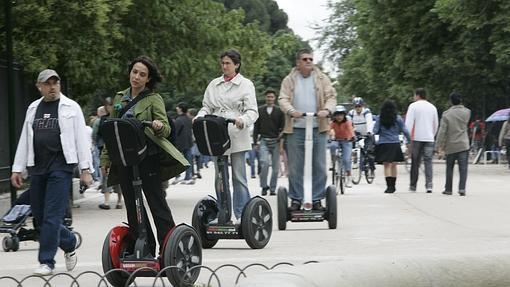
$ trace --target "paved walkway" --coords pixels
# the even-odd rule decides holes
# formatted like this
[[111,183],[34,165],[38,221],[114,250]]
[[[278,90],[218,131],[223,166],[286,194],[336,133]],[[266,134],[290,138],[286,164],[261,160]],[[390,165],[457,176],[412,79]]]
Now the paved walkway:
[[[398,264],[426,257],[433,261],[442,256],[447,259],[510,255],[509,184],[510,173],[503,165],[471,165],[469,171],[467,197],[441,195],[444,178],[444,164],[436,164],[434,168],[434,193],[425,194],[423,174],[419,180],[417,193],[407,192],[408,174],[400,167],[396,194],[383,194],[385,185],[381,166],[378,166],[375,183],[370,185],[364,181],[338,196],[339,212],[339,227],[335,230],[327,230],[327,223],[287,223],[287,231],[278,231],[276,221],[276,196],[267,197],[273,209],[274,227],[270,243],[263,250],[251,250],[243,240],[221,240],[214,249],[203,250],[203,264],[212,267],[230,263],[243,267],[252,263],[260,263],[270,266],[279,262],[287,262],[298,265],[313,260],[333,266],[337,264],[348,272],[348,265],[356,266],[373,260]],[[111,227],[125,220],[125,210],[99,210],[98,206],[102,201],[102,195],[89,189],[83,198],[77,201],[81,207],[74,209],[74,227],[84,238],[83,246],[78,250],[79,261],[76,270],[70,273],[76,275],[89,269],[101,273],[101,248],[105,235]],[[202,197],[213,193],[213,172],[211,168],[203,170],[204,178],[193,185],[175,185],[168,188],[167,197],[176,221],[190,223],[193,206]],[[18,252],[0,252],[0,277],[8,275],[19,278],[29,275],[37,265],[37,242],[22,242]],[[229,269],[219,274],[224,279],[221,286],[233,286],[237,273]],[[80,281],[81,286],[97,285],[97,278],[83,276]],[[249,185],[252,195],[259,194],[258,179],[249,179]],[[56,272],[64,272],[63,255],[60,251],[56,256],[57,263]],[[299,272],[304,275],[320,272],[304,265]],[[152,279],[138,279],[138,286],[152,286]],[[263,270],[254,268],[247,272],[248,279]],[[25,286],[42,286],[41,282],[30,279]],[[281,178],[280,183],[287,186],[287,178]],[[201,280],[209,275],[205,270],[201,276]],[[320,278],[327,279],[327,275],[318,273]],[[486,275],[499,275],[493,274],[484,269]],[[432,283],[424,286],[440,286]],[[349,274],[360,274],[353,270]]]

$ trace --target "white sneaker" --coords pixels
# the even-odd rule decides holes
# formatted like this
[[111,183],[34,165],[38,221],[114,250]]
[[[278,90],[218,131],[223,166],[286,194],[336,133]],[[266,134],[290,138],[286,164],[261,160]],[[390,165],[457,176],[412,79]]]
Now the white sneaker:
[[352,177],[350,176],[346,176],[346,181],[345,186],[348,188],[352,188]]
[[45,264],[42,264],[37,268],[33,271],[34,276],[35,275],[42,276],[46,276],[51,275],[53,274],[53,270],[49,265]]
[[72,271],[75,267],[77,263],[77,256],[75,251],[73,251],[64,254],[65,259],[65,263],[67,271]]

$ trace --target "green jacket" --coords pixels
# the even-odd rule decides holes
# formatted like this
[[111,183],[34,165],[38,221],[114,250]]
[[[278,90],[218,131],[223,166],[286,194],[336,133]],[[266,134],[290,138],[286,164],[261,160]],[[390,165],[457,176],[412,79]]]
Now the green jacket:
[[[183,155],[167,139],[170,133],[170,127],[166,113],[163,99],[158,93],[151,93],[136,104],[134,108],[134,114],[136,118],[142,121],[147,121],[160,120],[164,126],[161,130],[155,132],[150,128],[145,128],[144,132],[146,136],[160,147],[165,152],[161,154],[160,160],[161,168],[161,182],[174,177],[185,171],[189,164]],[[104,147],[101,156],[101,166],[110,166],[107,186],[119,184],[119,180],[117,172],[117,166],[111,165],[106,147]],[[121,98],[129,92],[129,88],[117,93],[113,101],[113,105],[114,109],[110,115],[111,118],[117,118],[120,109],[126,104],[121,103]]]

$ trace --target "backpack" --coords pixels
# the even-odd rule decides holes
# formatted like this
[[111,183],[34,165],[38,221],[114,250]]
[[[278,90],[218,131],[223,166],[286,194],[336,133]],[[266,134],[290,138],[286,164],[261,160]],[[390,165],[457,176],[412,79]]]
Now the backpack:
[[228,122],[225,118],[212,115],[207,115],[203,117],[196,118],[193,124],[193,132],[196,140],[197,146],[201,154],[205,155],[216,156],[222,155],[229,149],[231,144],[227,126]]
[[107,149],[110,159],[114,164],[124,166],[133,166],[139,164],[145,157],[147,153],[147,143],[142,122],[134,118],[118,119],[120,118],[108,118],[100,127],[101,133]]

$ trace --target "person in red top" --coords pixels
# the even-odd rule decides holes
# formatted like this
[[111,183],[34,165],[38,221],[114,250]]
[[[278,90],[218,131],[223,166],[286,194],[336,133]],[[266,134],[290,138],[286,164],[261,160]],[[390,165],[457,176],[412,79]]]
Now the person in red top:
[[470,123],[469,126],[471,145],[475,150],[477,150],[482,147],[481,146],[481,142],[485,133],[486,126],[484,122],[482,121],[478,115],[474,118],[476,119]]
[[347,118],[347,114],[346,110],[344,106],[338,105],[340,106],[336,106],[335,112],[333,114],[333,119],[330,125],[330,138],[332,139],[331,146],[331,154],[333,155],[338,147],[342,148],[342,164],[346,173],[346,187],[352,187],[351,178],[351,166],[352,140],[355,136],[352,122]]

